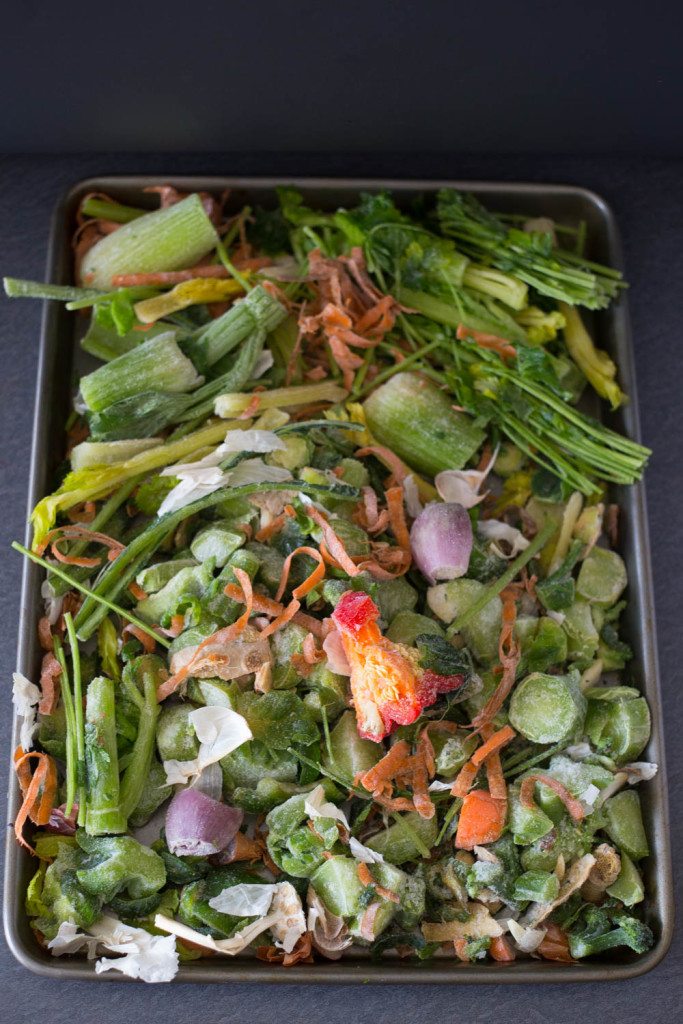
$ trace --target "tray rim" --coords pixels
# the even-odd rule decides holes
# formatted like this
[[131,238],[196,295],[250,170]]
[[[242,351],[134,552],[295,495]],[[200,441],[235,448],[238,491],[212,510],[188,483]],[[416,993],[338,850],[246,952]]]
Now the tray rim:
[[[674,913],[662,712],[645,485],[641,482],[628,489],[633,525],[633,546],[642,610],[640,621],[644,667],[642,689],[649,692],[653,723],[652,736],[658,750],[659,774],[653,782],[653,831],[658,847],[654,871],[657,892],[650,897],[659,903],[661,934],[652,950],[630,963],[582,962],[573,967],[527,961],[508,966],[496,964],[469,965],[437,960],[420,965],[352,960],[329,961],[277,971],[253,958],[241,957],[216,964],[182,964],[173,983],[220,983],[243,981],[273,984],[299,983],[367,983],[506,984],[612,981],[639,977],[656,967],[668,952],[673,936]],[[363,178],[253,175],[247,176],[122,174],[93,176],[77,181],[58,198],[51,220],[46,271],[47,282],[64,276],[63,244],[70,207],[84,192],[129,188],[140,189],[163,180],[188,190],[243,189],[272,189],[278,184],[307,189],[394,189],[419,192],[448,187],[479,193],[506,193],[519,198],[536,195],[578,197],[591,206],[601,219],[611,263],[623,266],[622,245],[615,215],[605,198],[591,189],[567,184],[446,179]],[[133,981],[114,972],[97,975],[89,962],[79,959],[46,959],[34,941],[29,945],[19,931],[16,905],[24,896],[18,889],[23,853],[8,828],[6,843],[3,913],[5,937],[12,954],[22,966],[43,977],[64,980]],[[58,304],[44,300],[41,323],[33,421],[33,434],[27,511],[42,497],[43,460],[47,429],[44,401],[51,399],[50,346],[56,345]],[[614,343],[619,349],[620,372],[632,400],[624,415],[628,435],[640,441],[640,426],[628,300],[624,294],[612,310]],[[23,566],[17,656],[17,671],[25,671],[30,661],[35,643],[27,609],[35,595],[40,568],[27,560]],[[9,770],[8,821],[13,821],[20,801]],[[19,728],[17,714],[13,713],[12,742],[17,745]],[[31,530],[27,522],[24,542],[29,545]]]

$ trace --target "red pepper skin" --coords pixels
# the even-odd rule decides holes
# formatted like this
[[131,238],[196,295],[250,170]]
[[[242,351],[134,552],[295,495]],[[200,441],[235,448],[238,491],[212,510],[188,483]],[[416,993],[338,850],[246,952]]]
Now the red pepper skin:
[[398,725],[409,725],[418,718],[423,708],[433,703],[439,694],[455,689],[465,681],[463,676],[440,676],[432,672],[422,672],[408,648],[393,643],[383,636],[377,624],[379,609],[368,595],[362,592],[347,591],[341,597],[333,613],[332,618],[341,636],[344,649],[351,668],[351,687],[360,736],[379,742]]

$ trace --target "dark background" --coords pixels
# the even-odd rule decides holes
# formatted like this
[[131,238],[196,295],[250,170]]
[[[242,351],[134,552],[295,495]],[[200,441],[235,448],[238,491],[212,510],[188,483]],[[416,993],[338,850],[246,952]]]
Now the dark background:
[[[247,3],[181,4],[17,3],[0,24],[0,270],[13,276],[42,278],[51,210],[62,192],[83,176],[113,173],[150,173],[165,179],[180,173],[450,177],[559,182],[588,186],[604,195],[616,211],[624,239],[644,440],[655,449],[647,477],[669,774],[674,865],[683,846],[681,638],[683,455],[681,323],[683,215],[683,150],[680,39],[683,16],[674,3],[509,3],[403,2],[252,4]],[[665,962],[644,978],[615,985],[455,988],[387,987],[144,986],[140,984],[61,984],[36,978],[18,965],[0,941],[0,1017],[13,1023],[84,1024],[222,1022],[362,1022],[408,1024],[421,1019],[534,1024],[673,1022],[683,1001],[683,935],[680,927]],[[9,682],[14,663],[19,604],[20,558],[7,552],[10,539],[23,537],[40,304],[0,301],[0,661],[6,696],[0,707],[0,750],[9,751]]]

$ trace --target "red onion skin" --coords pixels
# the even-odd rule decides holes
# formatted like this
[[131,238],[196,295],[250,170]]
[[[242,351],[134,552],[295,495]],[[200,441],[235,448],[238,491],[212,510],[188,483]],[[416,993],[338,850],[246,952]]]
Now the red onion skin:
[[213,799],[197,789],[188,788],[176,794],[169,805],[166,816],[166,840],[169,850],[175,855],[207,856],[218,853],[229,845],[238,831],[243,819],[243,811]]
[[411,548],[415,564],[431,585],[441,581],[463,576],[467,572],[473,544],[473,536],[470,518],[465,508],[458,503],[433,503],[426,506],[414,522],[410,531]]

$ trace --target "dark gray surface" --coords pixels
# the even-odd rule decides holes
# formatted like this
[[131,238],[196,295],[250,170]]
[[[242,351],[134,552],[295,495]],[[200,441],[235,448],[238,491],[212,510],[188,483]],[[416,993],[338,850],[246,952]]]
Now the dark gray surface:
[[[34,278],[42,276],[50,212],[58,195],[78,178],[98,173],[159,172],[161,177],[180,172],[466,177],[568,182],[596,189],[612,203],[624,235],[644,439],[656,450],[647,476],[671,796],[673,857],[683,842],[681,776],[683,749],[678,737],[683,710],[679,693],[681,571],[683,564],[680,505],[683,498],[683,405],[681,401],[680,302],[683,286],[680,251],[683,234],[683,164],[605,159],[458,158],[446,156],[286,156],[122,157],[7,158],[0,159],[0,233],[3,273]],[[378,988],[266,988],[257,986],[179,987],[51,983],[34,977],[14,963],[4,945],[0,953],[0,986],[3,1020],[18,1021],[119,1022],[141,1014],[149,1021],[186,1021],[194,1014],[207,1024],[246,1018],[254,1024],[276,1020],[410,1022],[428,1013],[431,1018],[458,1018],[477,1024],[494,1019],[516,1022],[593,1020],[626,1022],[676,1020],[683,997],[683,933],[679,927],[669,957],[649,976],[630,982],[604,986],[486,987],[480,989]],[[18,556],[6,553],[9,540],[23,535],[32,407],[33,375],[40,316],[39,304],[0,302],[1,402],[0,491],[3,501],[0,541],[3,560],[0,619],[5,625],[0,640],[7,694],[14,660],[20,567]],[[6,699],[0,711],[0,746],[8,753],[10,708]]]

